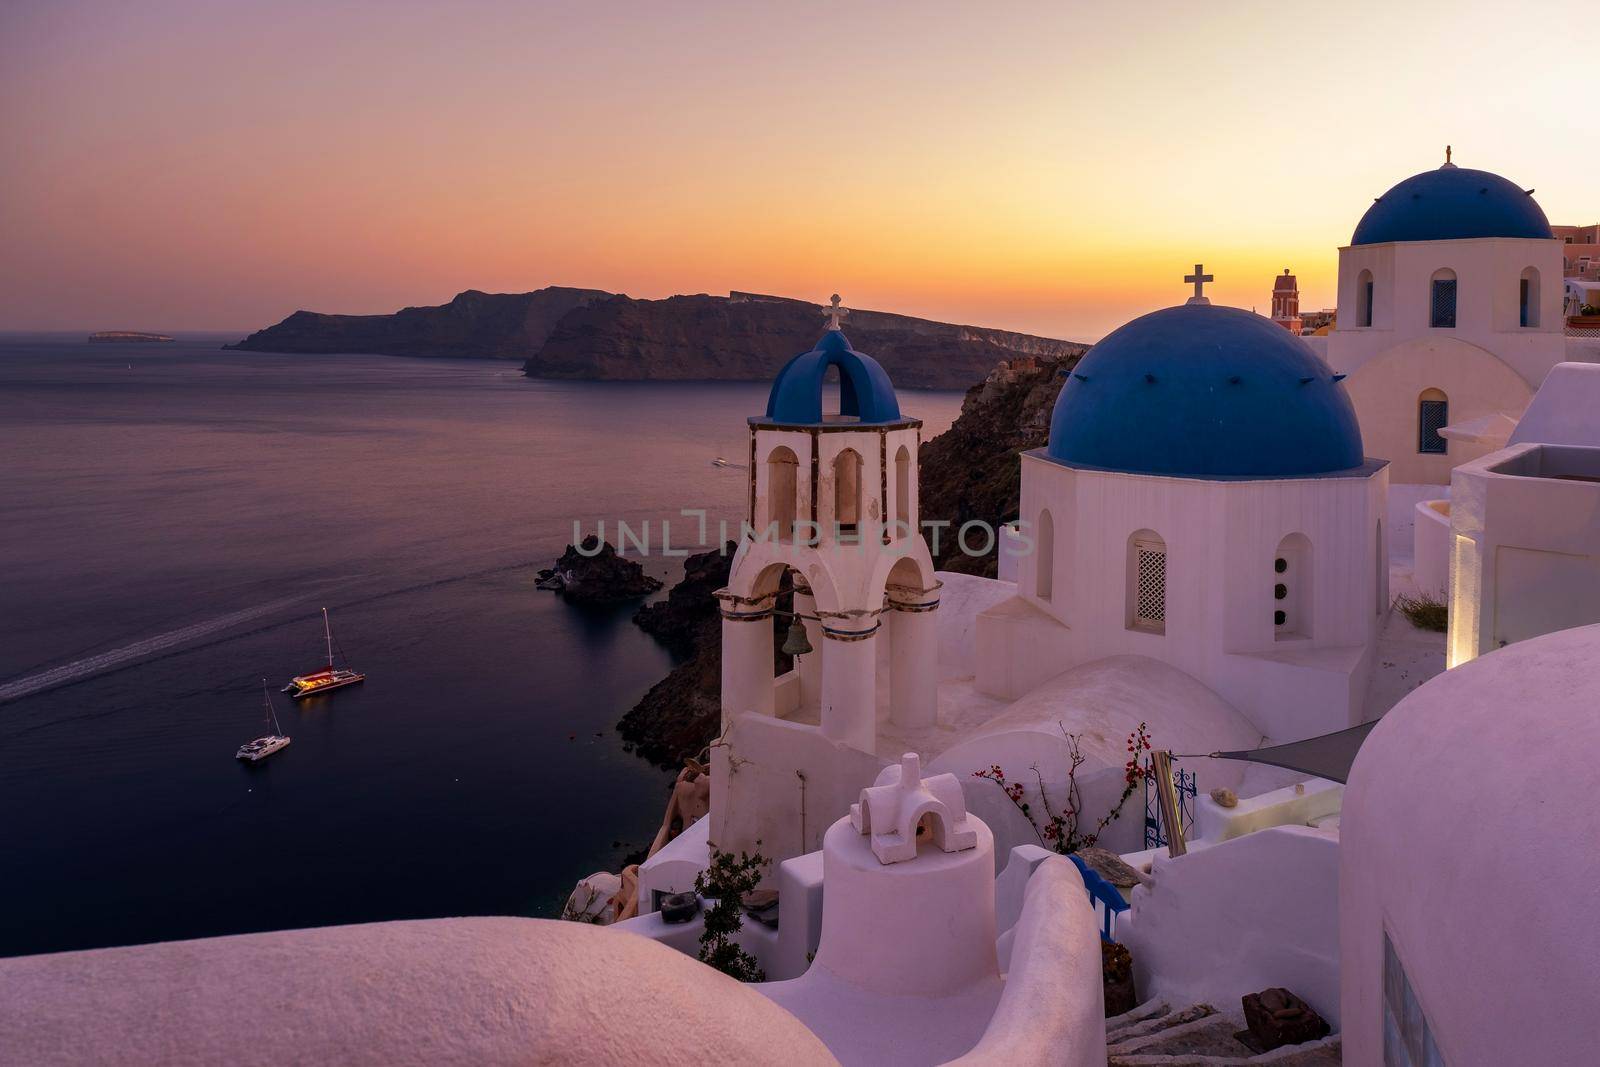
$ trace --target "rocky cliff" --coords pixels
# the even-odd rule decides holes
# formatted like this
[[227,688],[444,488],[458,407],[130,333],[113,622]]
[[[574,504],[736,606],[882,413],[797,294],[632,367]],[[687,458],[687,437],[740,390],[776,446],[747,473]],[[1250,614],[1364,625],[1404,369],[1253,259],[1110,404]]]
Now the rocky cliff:
[[[527,294],[488,294],[469,290],[443,306],[407,308],[393,315],[345,316],[300,311],[230,347],[247,350],[310,353],[350,352],[418,356],[521,358],[527,375],[544,378],[642,380],[769,380],[789,358],[812,347],[824,327],[819,305],[791,299],[736,293],[728,297],[701,295],[642,300],[590,290],[551,287]],[[897,386],[908,388],[960,388],[983,376],[998,362],[1032,357],[1057,358],[1084,350],[1082,345],[1000,330],[947,324],[888,313],[860,310],[852,312],[844,325],[854,346],[880,360]]]
[[[525,372],[534,377],[600,379],[769,380],[789,358],[812,347],[824,329],[820,305],[794,299],[735,296],[678,296],[660,300],[635,300],[622,295],[588,304],[563,317],[540,350],[526,361]],[[1056,358],[1085,350],[1083,345],[992,329],[947,324],[881,312],[854,310],[843,325],[854,347],[877,358],[899,388],[960,388],[987,374],[999,361],[1037,356]]]
[[297,311],[274,326],[255,332],[229,349],[316,354],[353,353],[433,357],[525,359],[542,345],[560,320],[571,311],[593,301],[611,297],[601,290],[552,287],[522,294],[490,294],[468,289],[443,306],[409,307],[390,315],[342,315]]
[[[951,524],[943,530],[933,554],[936,568],[993,577],[997,574],[997,554],[971,558],[960,551],[954,534],[966,521],[979,520],[994,527],[1017,518],[1020,499],[1020,453],[1047,444],[1050,418],[1066,374],[1076,365],[1084,349],[1067,355],[1014,360],[994,368],[981,383],[969,389],[957,419],[947,431],[924,444],[919,453],[919,514],[924,523],[944,520]],[[981,539],[974,534],[968,541],[977,548]]]

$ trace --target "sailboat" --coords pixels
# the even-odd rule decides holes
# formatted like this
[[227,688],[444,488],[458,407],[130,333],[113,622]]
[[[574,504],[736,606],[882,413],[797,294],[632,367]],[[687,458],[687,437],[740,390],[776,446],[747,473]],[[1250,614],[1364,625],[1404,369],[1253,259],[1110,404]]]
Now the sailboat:
[[281,733],[281,728],[278,723],[265,678],[262,681],[264,703],[267,719],[273,729],[272,734],[251,741],[240,747],[236,754],[238,759],[254,762],[258,761],[287,746],[291,739]]
[[291,699],[299,699],[363,681],[366,676],[347,667],[342,668],[336,667],[334,653],[335,644],[331,632],[327,608],[322,608],[327,646],[327,666],[318,671],[293,678],[282,691],[291,695]]

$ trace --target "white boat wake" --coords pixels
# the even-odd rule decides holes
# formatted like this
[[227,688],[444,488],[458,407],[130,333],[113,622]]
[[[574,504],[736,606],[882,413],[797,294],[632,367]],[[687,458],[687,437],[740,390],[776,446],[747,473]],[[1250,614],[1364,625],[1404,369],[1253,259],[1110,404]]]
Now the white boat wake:
[[303,600],[303,595],[278,600],[224,615],[148,638],[123,647],[0,684],[0,704],[73,682],[178,647],[280,610]]

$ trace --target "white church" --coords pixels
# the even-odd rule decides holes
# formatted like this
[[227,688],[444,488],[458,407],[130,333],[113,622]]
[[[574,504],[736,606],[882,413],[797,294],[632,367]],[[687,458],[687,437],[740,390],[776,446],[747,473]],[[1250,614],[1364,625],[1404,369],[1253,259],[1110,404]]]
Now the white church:
[[[1198,266],[1187,302],[1138,317],[1096,344],[1063,382],[1045,447],[1020,456],[1021,510],[1001,540],[998,580],[935,571],[917,505],[921,428],[878,363],[850,345],[836,297],[820,341],[776,372],[766,410],[749,418],[748,528],[719,599],[722,622],[722,730],[709,749],[710,807],[623,880],[597,873],[573,897],[580,922],[468,918],[297,931],[1,961],[0,1060],[11,1062],[551,1062],[679,1064],[1343,1064],[1399,1067],[1593,1063],[1600,1059],[1600,864],[1585,815],[1600,785],[1600,359],[1562,332],[1559,246],[1529,189],[1446,161],[1379,196],[1341,250],[1337,328],[1303,340],[1262,315],[1210,303]],[[711,902],[692,895],[716,855],[767,859],[735,939],[765,980],[743,984],[695,960]],[[1102,944],[1130,950],[1134,1002],[1108,1011]],[[1420,631],[1393,604],[1396,596],[1445,598],[1448,633]],[[1260,1042],[1292,1024],[1308,1027],[1275,1049]]]

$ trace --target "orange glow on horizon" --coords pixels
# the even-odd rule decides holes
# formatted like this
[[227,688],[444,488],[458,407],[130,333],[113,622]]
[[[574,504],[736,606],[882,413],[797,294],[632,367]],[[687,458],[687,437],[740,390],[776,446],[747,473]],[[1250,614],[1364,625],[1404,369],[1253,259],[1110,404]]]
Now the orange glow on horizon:
[[1489,168],[1532,188],[1553,222],[1593,223],[1600,146],[1576,134],[1566,101],[1587,91],[1560,54],[1587,5],[1559,2],[1510,20],[1501,4],[1350,4],[1331,15],[1279,3],[1112,5],[835,5],[769,11],[764,5],[529,5],[510,2],[232,5],[158,0],[137,5],[18,2],[0,12],[0,151],[8,181],[0,206],[0,329],[258,329],[299,308],[364,314],[447,300],[458,290],[521,291],[557,283],[651,296],[744,289],[820,300],[836,290],[852,305],[1086,341],[1188,293],[1180,278],[1199,260],[1215,275],[1214,301],[1266,311],[1273,277],[1289,266],[1299,278],[1302,310],[1332,306],[1337,251],[1372,198],[1408,174],[1437,165],[1450,141],[1461,165]]

